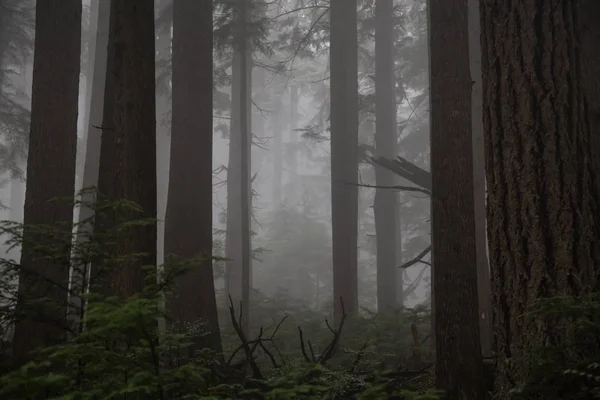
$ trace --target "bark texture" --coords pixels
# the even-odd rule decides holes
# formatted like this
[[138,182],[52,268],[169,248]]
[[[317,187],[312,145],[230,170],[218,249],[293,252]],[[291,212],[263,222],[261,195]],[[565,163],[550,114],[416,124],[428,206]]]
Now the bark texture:
[[192,270],[176,279],[169,305],[169,311],[174,327],[182,328],[191,323],[204,322],[210,334],[198,344],[198,348],[210,347],[220,353],[221,347],[212,265],[212,142],[213,135],[212,110],[212,0],[174,0],[173,51],[172,65],[173,69],[173,101],[169,190],[165,223],[165,254],[187,259],[204,259],[204,262],[194,265]]
[[337,321],[342,315],[340,298],[342,299],[348,316],[358,313],[357,263],[358,197],[357,179],[358,175],[358,110],[357,33],[357,0],[331,0],[330,5],[330,76],[331,104],[330,108],[331,152],[332,233],[334,314]]
[[[375,81],[376,103],[376,125],[375,133],[376,155],[380,157],[394,158],[396,154],[396,112],[394,58],[394,7],[393,0],[377,0],[375,4],[375,37],[376,77]],[[376,234],[377,258],[377,303],[379,312],[390,312],[397,308],[397,290],[403,288],[397,288],[397,274],[403,271],[398,271],[397,248],[400,244],[397,239],[398,209],[397,204],[398,196],[395,190],[377,188],[375,196],[374,207]],[[375,170],[377,186],[386,187],[393,186],[396,182],[395,174],[382,166],[376,165]]]
[[[70,246],[73,215],[73,204],[63,199],[72,197],[74,192],[77,137],[78,96],[80,67],[82,2],[75,0],[48,0],[38,2],[36,6],[36,26],[31,120],[27,169],[27,183],[24,210],[24,232],[18,290],[17,319],[14,336],[14,359],[18,363],[28,360],[30,351],[61,342],[64,338],[67,312]],[[65,236],[40,234],[29,227],[43,224],[63,231]],[[39,245],[52,250],[53,259],[49,259],[35,249]],[[50,201],[58,197],[61,201]],[[31,301],[41,302],[33,305]]]
[[562,334],[555,320],[522,316],[537,298],[582,295],[598,289],[599,265],[598,193],[591,145],[594,141],[586,116],[584,88],[587,84],[581,74],[577,6],[577,0],[549,0],[540,5],[533,2],[498,1],[481,1],[483,92],[483,113],[485,132],[488,197],[488,228],[498,372],[497,385],[501,398],[508,398],[508,390],[518,380],[526,376],[528,366],[518,360],[525,350],[549,344],[559,344]]
[[578,22],[581,38],[581,62],[582,78],[584,82],[584,90],[587,112],[587,116],[591,131],[591,135],[592,142],[591,146],[594,150],[594,166],[595,176],[600,177],[600,45],[600,23],[600,2],[589,0],[579,0],[578,7]]
[[477,277],[473,177],[473,154],[471,124],[471,81],[469,64],[468,19],[468,0],[429,0],[430,30],[430,55],[431,139],[432,213],[432,238],[433,264],[435,268],[433,279],[435,321],[436,377],[436,388],[445,392],[450,399],[464,399],[479,400],[487,398],[484,384],[478,319]]
[[[135,221],[146,218],[156,218],[157,213],[156,196],[156,134],[155,111],[155,51],[154,2],[150,0],[129,1],[125,0],[113,0],[111,8],[111,27],[108,59],[106,97],[114,100],[114,110],[112,119],[110,107],[105,104],[98,190],[110,201],[120,201],[125,200],[136,203],[143,211],[125,213],[121,220]],[[103,290],[106,294],[127,298],[137,293],[144,287],[145,279],[142,266],[156,265],[157,224],[147,224],[128,229],[115,242],[113,257],[125,257],[110,272]],[[106,216],[106,220],[102,222],[102,229],[110,229],[116,221],[114,216]],[[114,90],[110,95],[109,78],[112,74]]]

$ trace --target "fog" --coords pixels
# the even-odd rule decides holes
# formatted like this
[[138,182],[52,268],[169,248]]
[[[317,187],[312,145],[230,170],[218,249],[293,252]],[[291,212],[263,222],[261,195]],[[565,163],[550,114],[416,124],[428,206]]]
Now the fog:
[[[252,285],[254,293],[289,300],[316,310],[329,310],[332,302],[330,134],[329,129],[329,43],[324,33],[319,34],[319,26],[309,31],[322,11],[317,7],[295,7],[291,0],[287,8],[275,2],[265,8],[265,17],[271,21],[291,21],[287,24],[272,24],[261,39],[263,45],[253,48],[251,120],[252,140],[251,162],[252,190]],[[426,21],[422,14],[424,0],[398,2],[401,23],[395,28],[399,32],[395,48],[398,155],[425,169],[429,169]],[[359,134],[359,183],[358,274],[360,306],[370,310],[377,309],[376,268],[376,234],[373,209],[375,176],[369,157],[374,154],[374,40],[367,24],[372,23],[372,9],[366,4],[359,14],[364,20],[361,32],[359,55],[360,119]],[[215,50],[214,141],[214,165],[213,220],[215,253],[224,257],[227,205],[227,171],[229,154],[231,79],[231,49]],[[397,245],[400,257],[399,264],[412,260],[430,244],[430,204],[428,195],[399,191],[400,228]],[[77,192],[82,188],[87,137],[98,132],[88,132],[89,105],[93,74],[93,49],[97,31],[90,26],[90,1],[84,0],[84,8],[78,127]],[[158,218],[164,220],[168,182],[169,160],[170,108],[168,91],[157,92]],[[402,282],[404,295],[401,303],[408,307],[428,303],[430,287],[429,254],[406,269],[398,269],[398,281]],[[0,211],[0,218],[21,221],[25,187],[19,176],[2,181],[0,196],[7,208]],[[28,99],[31,94],[32,58],[29,54],[27,65],[11,77],[16,87],[22,87]],[[214,262],[216,293],[223,293],[227,261]],[[159,264],[163,261],[162,246],[164,225],[159,224]],[[168,87],[170,71],[162,71],[159,65],[158,72]],[[160,35],[161,16],[158,12],[157,39]],[[398,185],[409,185],[408,181],[398,177]],[[100,125],[102,121],[89,121],[91,125]],[[20,161],[20,169],[25,170],[25,161]]]

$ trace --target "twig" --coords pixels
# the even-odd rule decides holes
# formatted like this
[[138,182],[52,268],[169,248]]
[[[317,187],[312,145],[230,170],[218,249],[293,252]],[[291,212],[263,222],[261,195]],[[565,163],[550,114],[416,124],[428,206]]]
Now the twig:
[[310,363],[311,361],[306,352],[303,335],[303,332],[300,326],[298,326],[299,335],[300,339],[301,351],[303,355],[306,362]]
[[356,368],[358,365],[364,354],[364,350],[365,350],[368,343],[368,339],[367,341],[366,339],[361,348],[357,354],[355,359],[350,370],[349,369],[349,373],[353,373]]

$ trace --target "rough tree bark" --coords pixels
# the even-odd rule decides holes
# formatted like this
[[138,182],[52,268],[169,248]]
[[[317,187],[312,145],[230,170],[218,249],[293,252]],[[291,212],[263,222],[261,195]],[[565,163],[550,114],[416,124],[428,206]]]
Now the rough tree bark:
[[211,256],[212,252],[212,142],[213,135],[212,104],[212,0],[174,0],[173,11],[173,63],[171,153],[169,188],[165,225],[165,254],[188,259],[204,258],[204,262],[194,266],[194,269],[176,279],[168,309],[174,328],[182,328],[191,323],[206,322],[209,335],[196,345],[200,349],[206,347],[221,352],[221,343],[216,304]]
[[[68,295],[69,263],[73,210],[73,205],[63,200],[50,202],[55,198],[72,198],[74,192],[77,138],[78,93],[80,68],[82,2],[75,0],[49,0],[36,3],[36,26],[31,120],[24,213],[24,228],[14,339],[14,359],[17,364],[30,358],[30,351],[63,341],[65,333]],[[28,227],[41,224],[49,225],[64,231],[64,237],[54,237],[37,233]],[[41,245],[53,249],[53,260],[36,253],[36,247]],[[37,301],[48,299],[31,309],[31,300]]]
[[[394,61],[394,7],[393,0],[377,0],[375,4],[375,53],[376,61],[375,86],[376,118],[375,140],[377,156],[393,158],[396,154],[396,111]],[[377,258],[377,296],[378,312],[390,312],[397,308],[397,282],[398,265],[396,257],[398,244],[396,226],[398,222],[397,191],[377,188],[375,196],[374,207],[376,234]],[[397,179],[393,173],[382,166],[376,165],[375,169],[377,186],[387,187],[395,185]]]
[[435,271],[433,275],[436,357],[436,388],[444,391],[449,399],[465,399],[478,400],[485,399],[487,394],[483,378],[482,357],[479,336],[473,176],[473,154],[471,124],[471,81],[469,65],[468,26],[468,0],[429,0],[430,27],[429,32],[430,55],[431,138],[432,214],[432,250]]
[[579,18],[576,0],[548,0],[541,7],[536,2],[526,2],[517,8],[505,0],[480,2],[482,36],[483,114],[485,133],[488,204],[487,214],[497,356],[497,387],[500,398],[509,398],[508,391],[516,381],[526,376],[528,367],[518,358],[524,351],[548,344],[559,344],[563,338],[556,322],[549,319],[524,315],[534,300],[545,297],[581,295],[598,290],[600,258],[598,216],[599,198],[592,145],[594,141],[586,116],[584,87],[588,84],[581,73],[580,40],[577,22]]
[[342,314],[340,299],[342,298],[347,315],[355,315],[358,311],[357,251],[358,209],[358,165],[358,110],[357,33],[357,0],[330,0],[330,23],[331,27],[330,42],[330,72],[331,110],[330,115],[331,127],[331,187],[332,223],[334,315],[338,321]]
[[[111,7],[111,26],[108,55],[106,98],[114,99],[113,118],[105,103],[98,189],[110,201],[128,200],[143,208],[141,213],[127,213],[126,220],[138,220],[144,218],[156,218],[157,213],[156,196],[156,134],[155,111],[155,51],[154,0],[141,0],[134,2],[126,0],[113,0]],[[127,298],[139,292],[145,284],[145,276],[141,266],[155,265],[157,233],[156,224],[147,224],[128,229],[114,246],[113,256],[126,258],[117,268],[110,271],[102,289],[105,294]],[[100,223],[103,230],[112,228],[115,221],[113,216],[101,216],[107,218]],[[110,75],[114,81],[114,92],[109,96],[108,79]],[[133,254],[144,254],[139,257],[132,257]]]
[[579,16],[578,23],[581,36],[581,65],[584,83],[584,87],[588,122],[592,133],[592,148],[596,150],[594,153],[594,161],[596,176],[600,176],[600,45],[600,26],[598,22],[600,19],[600,2],[589,0],[579,0],[578,6]]

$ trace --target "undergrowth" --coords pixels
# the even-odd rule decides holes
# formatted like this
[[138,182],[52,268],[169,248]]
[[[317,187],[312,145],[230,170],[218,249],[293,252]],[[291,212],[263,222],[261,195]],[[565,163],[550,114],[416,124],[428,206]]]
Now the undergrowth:
[[[382,316],[365,311],[355,318],[345,317],[336,325],[325,315],[304,306],[283,295],[273,298],[254,293],[251,309],[251,327],[248,333],[241,332],[235,306],[224,296],[219,294],[219,311],[223,345],[222,355],[205,348],[183,357],[207,333],[203,321],[196,321],[178,332],[159,328],[164,317],[161,305],[175,277],[186,274],[195,263],[146,268],[147,284],[141,293],[125,300],[99,296],[93,288],[70,287],[70,298],[78,298],[85,307],[70,314],[72,324],[65,333],[65,340],[61,344],[37,350],[26,365],[13,366],[11,356],[11,327],[15,320],[16,280],[21,265],[9,260],[1,260],[0,289],[2,296],[0,319],[3,336],[0,362],[3,374],[0,380],[0,398],[15,399],[95,400],[100,399],[351,399],[433,399],[438,397],[430,388],[428,341],[429,319],[427,309],[405,310],[394,315]],[[71,266],[84,276],[88,272],[87,265],[92,262],[92,271],[120,266],[111,258],[111,245],[133,225],[149,224],[155,221],[121,221],[113,232],[97,234],[77,243],[72,251]],[[95,211],[127,215],[140,210],[131,204],[105,204]],[[6,222],[1,232],[11,236],[9,246],[17,245],[22,238],[22,226]],[[64,250],[65,240],[35,248],[44,257]],[[57,236],[52,227],[36,227],[40,234]],[[49,299],[31,299],[29,311]]]

